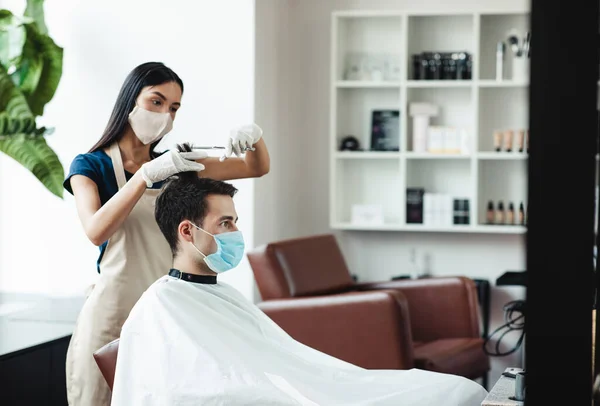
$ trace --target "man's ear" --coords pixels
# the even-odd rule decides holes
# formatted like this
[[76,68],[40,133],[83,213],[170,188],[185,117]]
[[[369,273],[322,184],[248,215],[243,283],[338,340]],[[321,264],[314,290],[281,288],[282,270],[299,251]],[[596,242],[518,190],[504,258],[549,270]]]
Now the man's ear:
[[178,232],[179,236],[185,240],[185,241],[192,242],[193,238],[192,236],[192,232],[195,227],[189,222],[189,221],[185,220],[179,224],[178,228]]

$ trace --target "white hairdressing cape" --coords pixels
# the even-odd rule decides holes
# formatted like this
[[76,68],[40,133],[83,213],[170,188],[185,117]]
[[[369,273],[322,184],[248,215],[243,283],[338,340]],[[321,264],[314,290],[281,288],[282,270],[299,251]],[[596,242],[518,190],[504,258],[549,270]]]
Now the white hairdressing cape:
[[227,284],[198,284],[166,276],[158,280],[146,291],[133,309],[122,329],[111,406],[277,405],[403,405],[479,406],[488,393],[481,385],[463,377],[415,369],[407,370],[367,370],[330,356],[299,343],[288,335],[256,306]]

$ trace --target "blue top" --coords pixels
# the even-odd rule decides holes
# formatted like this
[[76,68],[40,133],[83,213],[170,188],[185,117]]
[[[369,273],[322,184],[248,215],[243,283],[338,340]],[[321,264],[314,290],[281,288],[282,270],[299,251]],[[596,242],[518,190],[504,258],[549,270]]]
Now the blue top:
[[[64,187],[69,193],[73,194],[70,180],[73,175],[82,175],[87,177],[96,183],[101,201],[101,205],[103,205],[118,192],[118,184],[114,172],[114,168],[110,156],[102,150],[99,150],[94,152],[77,155],[74,159],[71,164],[69,173],[63,184]],[[97,262],[97,268],[99,274],[100,272],[100,263],[106,248],[108,241],[105,241],[100,247],[100,253]],[[157,182],[151,187],[154,189],[161,189],[163,182]],[[125,170],[126,181],[128,181],[134,175]]]

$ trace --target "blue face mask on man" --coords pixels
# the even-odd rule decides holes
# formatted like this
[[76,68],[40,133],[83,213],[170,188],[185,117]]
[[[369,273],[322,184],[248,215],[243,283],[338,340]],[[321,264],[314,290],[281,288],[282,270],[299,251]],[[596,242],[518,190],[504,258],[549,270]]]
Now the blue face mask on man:
[[209,255],[203,253],[191,242],[192,246],[204,257],[204,261],[211,270],[217,273],[221,273],[233,269],[240,263],[244,253],[245,246],[242,233],[239,230],[237,231],[222,233],[213,235],[192,223],[192,225],[215,239],[217,246],[217,251]]

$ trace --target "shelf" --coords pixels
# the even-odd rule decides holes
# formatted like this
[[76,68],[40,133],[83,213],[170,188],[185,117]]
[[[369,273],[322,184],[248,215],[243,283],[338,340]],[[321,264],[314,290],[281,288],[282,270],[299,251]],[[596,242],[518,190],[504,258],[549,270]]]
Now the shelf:
[[478,225],[474,227],[479,230],[483,233],[498,234],[525,234],[528,228],[524,226],[512,225]]
[[[507,35],[514,30],[518,33],[521,43],[530,27],[530,19],[528,13],[507,13],[481,14],[480,19],[479,42],[479,79],[491,79],[490,82],[494,82],[496,78],[496,53],[497,45],[499,41],[507,42]],[[512,64],[514,55],[511,49],[507,45],[503,66],[503,79],[509,79],[513,77]]]
[[386,231],[409,232],[453,233],[489,234],[522,234],[526,233],[526,227],[522,226],[507,226],[479,225],[475,226],[469,225],[458,225],[446,227],[437,227],[414,224],[407,224],[405,225],[392,223],[380,225],[366,225],[347,223],[337,223],[332,225],[332,229],[351,231]]
[[402,17],[398,15],[365,15],[358,18],[338,18],[335,22],[336,30],[332,36],[333,43],[332,52],[335,56],[332,67],[335,71],[335,81],[357,81],[368,83],[368,87],[380,87],[371,85],[378,84],[383,81],[392,81],[399,82],[401,77],[401,62],[402,58],[398,44],[402,41],[402,34],[404,30]]
[[502,80],[504,81],[488,80],[409,80],[405,82],[397,81],[364,81],[340,80],[335,83],[336,88],[398,88],[405,86],[408,88],[467,88],[474,85],[483,88],[525,88],[529,86],[528,82],[524,81]]
[[401,82],[393,81],[387,81],[389,82],[383,81],[336,81],[336,87],[341,88],[385,88],[392,89],[401,87]]
[[513,204],[515,217],[518,219],[519,207],[522,202],[527,209],[528,185],[528,180],[527,176],[528,166],[528,161],[524,159],[518,160],[478,160],[478,197],[477,220],[480,225],[494,229],[502,229],[506,227],[514,227],[503,225],[486,225],[487,221],[487,206],[489,201],[493,202],[494,209],[497,209],[499,202],[503,202],[504,210],[508,210],[511,203]]
[[[363,10],[337,11],[332,14],[330,58],[330,124],[329,141],[330,179],[329,212],[330,226],[338,230],[437,233],[456,233],[490,235],[521,235],[527,232],[524,226],[486,225],[488,201],[518,204],[527,202],[528,152],[494,152],[496,131],[514,130],[513,149],[521,144],[517,138],[521,131],[527,131],[529,124],[529,79],[525,76],[512,76],[512,50],[506,49],[503,80],[496,81],[496,49],[498,41],[506,41],[507,33],[514,28],[522,35],[529,29],[529,11],[513,9],[493,12],[405,12],[397,10]],[[469,199],[470,225],[445,226],[450,223],[405,224],[406,216],[407,188],[423,188],[426,193],[448,195],[454,199]],[[429,126],[454,128],[468,135],[466,154],[414,152],[412,135],[415,128],[415,119],[409,114],[411,103],[429,103],[439,107],[439,113],[430,118]],[[468,52],[472,57],[472,78],[468,80],[413,80],[413,56],[424,52]],[[393,132],[395,152],[371,151],[372,114],[373,110],[399,110],[400,121],[388,126]],[[381,206],[385,224],[377,225],[351,223],[356,205]],[[341,141],[348,136],[355,137],[364,151],[338,151]]]
[[396,231],[400,230],[402,226],[399,224],[395,224],[391,223],[380,225],[357,224],[349,223],[337,223],[330,226],[334,229],[341,230],[373,231]]
[[529,95],[528,88],[524,87],[499,87],[495,88],[479,88],[479,106],[478,151],[494,151],[494,135],[495,131],[514,130],[513,148],[518,148],[517,137],[518,130],[527,130],[529,125]]
[[332,13],[335,16],[342,18],[366,18],[397,17],[401,17],[404,13],[399,11],[391,10],[339,10]]
[[[331,118],[336,121],[336,145],[339,146],[343,138],[347,136],[354,136],[359,142],[359,148],[365,150],[371,150],[372,145],[371,140],[371,123],[373,110],[383,110],[394,109],[399,110],[400,88],[381,88],[338,88],[333,91],[337,98],[337,108],[336,117]],[[398,137],[395,141],[395,146],[400,148],[400,128],[398,128]]]
[[481,160],[515,160],[520,161],[528,159],[528,153],[520,153],[492,152],[479,152],[476,157]]
[[[403,192],[400,159],[377,159],[386,152],[378,153],[372,152],[370,156],[375,156],[375,159],[337,159],[332,168],[339,181],[332,185],[332,191],[337,198],[333,212],[332,223],[350,223],[353,218],[353,209],[355,205],[375,205],[380,206],[383,212],[384,222],[400,224]],[[400,153],[395,153],[396,158],[400,158]],[[360,152],[355,154],[359,156]]]
[[475,83],[471,80],[410,80],[406,82],[407,88],[464,88],[471,87]]
[[424,153],[410,152],[406,152],[405,155],[407,159],[426,159],[447,160],[466,159],[470,159],[472,155],[462,154],[442,154]]
[[423,188],[426,193],[436,193],[447,194],[455,198],[473,199],[471,163],[469,159],[433,160],[425,160],[413,159],[406,162],[406,179],[405,183],[407,188]]
[[372,151],[358,151],[354,152],[346,151],[338,152],[335,154],[336,158],[341,159],[397,159],[401,156],[400,152]]
[[475,227],[468,225],[439,226],[429,226],[418,224],[406,224],[401,228],[406,231],[431,232],[456,233],[471,233],[476,231]]
[[[410,111],[410,107],[412,103],[430,103],[439,107],[439,114],[431,118],[430,123],[431,126],[453,127],[458,130],[465,130],[470,139],[469,143],[473,142],[472,137],[475,132],[473,116],[474,104],[473,92],[471,88],[467,87],[456,87],[452,88],[411,88],[406,91],[406,111]],[[406,132],[407,133],[405,150],[410,151],[414,150],[413,140],[414,118],[405,114]],[[474,151],[473,146],[470,151]]]
[[528,87],[529,83],[528,82],[508,80],[499,81],[493,80],[480,80],[476,83],[480,86],[478,87],[489,88],[501,88],[524,87]]

